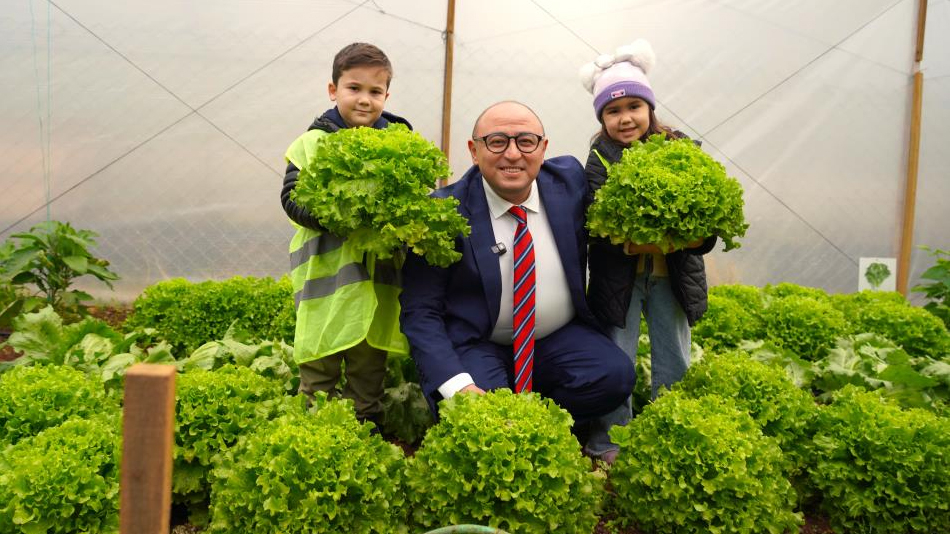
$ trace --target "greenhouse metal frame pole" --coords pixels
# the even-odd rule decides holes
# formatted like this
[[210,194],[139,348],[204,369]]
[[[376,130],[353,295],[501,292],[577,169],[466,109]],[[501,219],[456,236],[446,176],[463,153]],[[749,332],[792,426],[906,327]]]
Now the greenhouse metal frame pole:
[[[451,131],[451,112],[454,47],[455,5],[455,0],[447,0],[447,15],[445,35],[445,59],[443,93],[442,124],[441,149],[448,159],[450,155]],[[446,179],[440,179],[438,186],[442,187],[448,184]]]
[[919,164],[920,138],[922,107],[923,75],[920,71],[920,62],[922,61],[926,20],[927,0],[919,0],[915,58],[913,79],[914,83],[907,174],[905,189],[902,232],[897,272],[897,290],[906,297],[908,292],[910,261],[912,252],[916,202],[917,183]]

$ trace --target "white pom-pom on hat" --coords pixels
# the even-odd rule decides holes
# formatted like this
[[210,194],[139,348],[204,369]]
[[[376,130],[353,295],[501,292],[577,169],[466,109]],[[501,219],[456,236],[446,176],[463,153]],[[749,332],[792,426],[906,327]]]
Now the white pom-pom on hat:
[[593,93],[593,87],[595,79],[595,75],[597,74],[602,70],[594,63],[587,63],[580,68],[579,75],[583,86],[589,93]]
[[624,45],[616,49],[614,62],[627,61],[640,68],[645,74],[649,74],[656,62],[655,54],[649,42],[644,39],[638,39],[628,45]]
[[615,56],[608,54],[603,54],[594,59],[594,64],[598,67],[602,69],[608,68],[615,63]]

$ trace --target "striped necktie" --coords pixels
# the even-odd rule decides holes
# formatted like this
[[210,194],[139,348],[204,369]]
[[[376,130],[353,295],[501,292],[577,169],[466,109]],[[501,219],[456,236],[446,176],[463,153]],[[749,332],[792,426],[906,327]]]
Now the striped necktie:
[[535,318],[535,263],[532,237],[527,227],[526,212],[524,206],[512,206],[508,211],[517,221],[514,244],[513,327],[513,343],[515,386],[515,392],[532,391],[532,374],[534,350]]

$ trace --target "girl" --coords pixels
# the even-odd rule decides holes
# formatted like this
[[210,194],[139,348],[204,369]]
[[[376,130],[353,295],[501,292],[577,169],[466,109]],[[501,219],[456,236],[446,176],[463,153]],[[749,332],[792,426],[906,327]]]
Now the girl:
[[[641,311],[645,315],[649,330],[652,374],[651,395],[655,400],[660,387],[668,387],[682,378],[689,364],[690,344],[690,328],[705,312],[707,305],[707,285],[702,255],[712,250],[717,240],[715,236],[691,243],[684,250],[661,250],[657,245],[633,243],[614,245],[604,238],[591,238],[589,249],[589,280],[588,297],[592,311],[609,330],[613,339],[635,363],[639,335]],[[581,77],[586,89],[594,95],[594,110],[602,129],[594,138],[585,170],[590,188],[589,201],[607,179],[607,171],[601,158],[611,164],[620,160],[623,150],[657,133],[673,139],[687,137],[659,123],[655,115],[655,97],[646,75],[655,63],[654,51],[647,41],[640,39],[629,45],[620,47],[613,56],[603,55],[581,69]],[[612,463],[618,452],[618,447],[610,442],[607,431],[612,425],[626,425],[632,417],[631,401],[629,397],[624,404],[593,422],[585,450],[591,456]]]

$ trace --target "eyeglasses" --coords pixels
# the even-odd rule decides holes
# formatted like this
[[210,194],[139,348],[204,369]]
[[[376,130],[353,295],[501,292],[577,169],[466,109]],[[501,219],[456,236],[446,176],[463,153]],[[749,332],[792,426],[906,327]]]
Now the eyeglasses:
[[473,140],[482,141],[490,152],[497,154],[504,153],[507,149],[511,140],[515,140],[515,145],[521,153],[526,154],[533,153],[539,146],[544,136],[527,132],[522,132],[512,136],[499,132],[494,132],[481,137],[473,137]]

